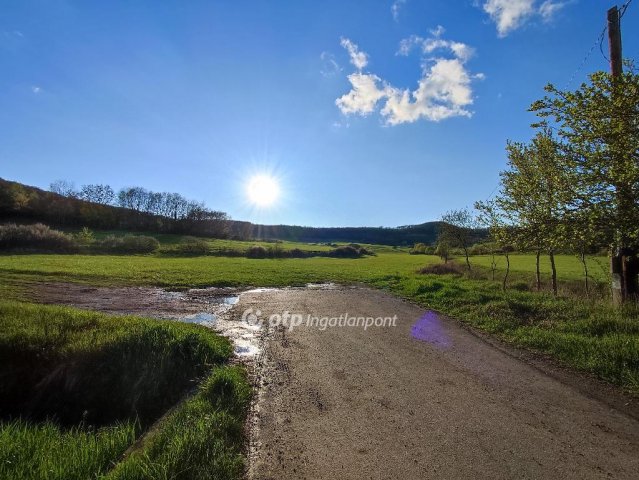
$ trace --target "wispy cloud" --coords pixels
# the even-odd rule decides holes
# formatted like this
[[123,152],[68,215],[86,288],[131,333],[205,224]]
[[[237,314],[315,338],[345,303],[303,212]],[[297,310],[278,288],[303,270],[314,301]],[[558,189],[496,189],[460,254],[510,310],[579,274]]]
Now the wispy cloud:
[[333,77],[338,73],[342,71],[342,69],[336,60],[334,55],[325,51],[320,54],[321,67],[320,70],[321,75],[325,77]]
[[[446,40],[441,37],[444,32],[443,26],[431,32],[431,37],[427,38],[412,36],[400,42],[398,55],[408,55],[414,47],[419,47],[422,57],[422,75],[415,90],[397,88],[373,73],[364,73],[360,70],[347,76],[352,89],[346,94],[337,99],[335,103],[343,114],[350,115],[355,114],[365,116],[375,112],[379,106],[379,112],[387,125],[395,125],[414,122],[422,119],[436,122],[448,118],[458,116],[471,117],[472,113],[468,108],[473,102],[471,81],[483,78],[483,74],[471,74],[466,67],[467,61],[472,57],[474,50],[469,46],[460,42]],[[436,51],[438,56],[432,56]],[[343,39],[342,44],[347,48]]]
[[406,39],[400,40],[399,48],[396,55],[407,56],[414,47],[418,47],[424,54],[429,54],[439,49],[449,49],[457,57],[463,60],[464,62],[470,59],[474,53],[474,49],[466,44],[459,42],[447,40],[440,38],[446,30],[440,24],[437,28],[430,31],[431,37],[426,39],[417,35],[413,35]]
[[37,86],[35,85],[31,87],[31,89],[34,94],[38,94],[41,93],[42,90],[40,86]]
[[533,5],[535,0],[488,0],[483,5],[484,10],[491,18],[495,22],[499,36],[504,37],[510,32],[520,27],[527,19],[533,15],[534,11]]
[[407,0],[396,0],[392,3],[391,8],[391,13],[395,22],[399,21],[399,17],[402,7],[406,4]]
[[368,62],[368,55],[364,52],[360,51],[358,45],[354,43],[348,38],[342,38],[340,44],[348,51],[350,58],[350,63],[354,65],[360,71],[367,66]]
[[570,3],[570,0],[564,1],[560,1],[546,0],[540,5],[539,9],[539,13],[545,22],[550,22],[560,10]]
[[545,22],[551,21],[559,11],[573,0],[546,0],[540,3],[538,0],[485,0],[481,6],[495,24],[497,28],[498,36],[503,37],[526,24],[531,19],[540,17]]

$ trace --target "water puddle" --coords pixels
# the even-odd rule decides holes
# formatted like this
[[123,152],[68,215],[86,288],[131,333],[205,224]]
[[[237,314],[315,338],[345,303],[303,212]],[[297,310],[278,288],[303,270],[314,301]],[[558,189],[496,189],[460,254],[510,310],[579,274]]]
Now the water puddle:
[[202,310],[195,313],[171,315],[166,317],[175,320],[203,325],[230,339],[234,346],[235,354],[242,357],[252,357],[260,353],[259,342],[260,326],[251,324],[242,320],[226,320],[225,315],[239,300],[239,295],[219,295],[218,290],[208,289],[192,289],[186,292],[166,292],[161,295],[165,298],[202,306]]
[[427,342],[434,345],[439,348],[444,349],[449,349],[452,345],[452,341],[446,331],[438,314],[432,311],[428,311],[411,327],[411,333],[412,337],[418,340]]
[[307,283],[305,287],[305,288],[310,289],[332,290],[338,289],[340,287],[334,283],[330,282],[331,283]]
[[202,312],[196,314],[183,316],[178,320],[188,323],[194,323],[201,324],[208,327],[214,327],[217,321],[216,315],[208,313]]

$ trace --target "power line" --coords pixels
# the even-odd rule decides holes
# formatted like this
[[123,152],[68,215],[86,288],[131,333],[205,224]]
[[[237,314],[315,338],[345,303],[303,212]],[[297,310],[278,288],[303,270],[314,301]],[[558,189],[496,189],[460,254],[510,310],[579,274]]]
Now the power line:
[[579,65],[573,73],[570,78],[565,87],[567,89],[572,83],[576,77],[584,67],[587,61],[593,52],[596,46],[599,44],[601,50],[601,45],[603,41],[607,27],[607,25],[605,25],[601,33],[592,45]]
[[632,2],[632,0],[628,0],[620,9],[620,13],[619,17],[620,21],[621,19],[624,15],[627,9]]
[[[601,54],[604,59],[608,62],[610,61],[606,54],[604,53],[603,44],[605,37],[606,32],[608,27],[606,22],[600,34],[597,38],[595,42],[590,48],[586,54],[584,58],[580,64],[571,76],[569,80],[566,84],[566,89],[570,86],[576,77],[581,71],[597,45],[599,45],[599,49]],[[619,21],[623,17],[633,0],[627,0],[619,9],[620,12],[619,17]]]

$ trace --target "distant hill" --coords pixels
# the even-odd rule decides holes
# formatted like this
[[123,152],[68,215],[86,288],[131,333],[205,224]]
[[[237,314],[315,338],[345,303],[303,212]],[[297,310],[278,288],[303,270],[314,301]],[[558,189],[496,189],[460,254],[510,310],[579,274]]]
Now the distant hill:
[[253,224],[249,222],[231,221],[229,226],[231,235],[239,238],[246,237],[257,239],[274,239],[307,242],[311,243],[348,242],[405,246],[420,242],[430,244],[436,242],[440,222],[429,222],[421,224],[390,228],[378,227],[319,227],[280,225],[265,225]]
[[190,234],[221,238],[302,241],[312,243],[347,242],[405,246],[420,242],[430,244],[436,241],[440,222],[434,222],[390,228],[378,227],[317,227],[282,225],[263,225],[229,219],[223,212],[212,212],[207,210],[185,211],[179,218],[153,214],[134,209],[91,202],[78,198],[58,194],[16,182],[0,179],[0,221],[22,223],[42,222],[57,227],[85,227],[108,230],[113,229],[146,232]]

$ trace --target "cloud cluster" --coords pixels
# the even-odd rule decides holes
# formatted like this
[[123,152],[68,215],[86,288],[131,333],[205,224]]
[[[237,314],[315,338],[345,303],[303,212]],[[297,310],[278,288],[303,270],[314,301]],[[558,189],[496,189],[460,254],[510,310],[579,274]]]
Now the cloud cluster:
[[399,16],[401,8],[405,5],[407,0],[396,0],[392,3],[391,8],[391,13],[395,22],[399,21]]
[[544,22],[550,22],[558,12],[572,0],[545,0],[540,3],[536,0],[486,0],[482,6],[483,10],[487,13],[496,25],[499,37],[505,37],[512,31],[517,29],[536,16],[540,16]]
[[[438,27],[429,38],[412,36],[400,42],[398,55],[408,55],[414,48],[418,48],[422,55],[422,75],[415,90],[404,89],[393,86],[376,75],[362,71],[368,62],[368,56],[348,39],[342,39],[342,46],[347,49],[357,70],[347,77],[351,85],[351,91],[337,99],[335,103],[343,114],[370,115],[380,105],[380,113],[388,126],[414,122],[421,119],[437,122],[447,118],[458,116],[470,117],[472,113],[468,108],[473,102],[471,83],[475,79],[483,78],[482,74],[471,75],[467,69],[466,64],[475,51],[469,46],[460,42],[446,40],[441,37],[444,32],[443,27]],[[353,60],[362,53],[365,59],[364,63]],[[439,56],[433,56],[437,52]]]

